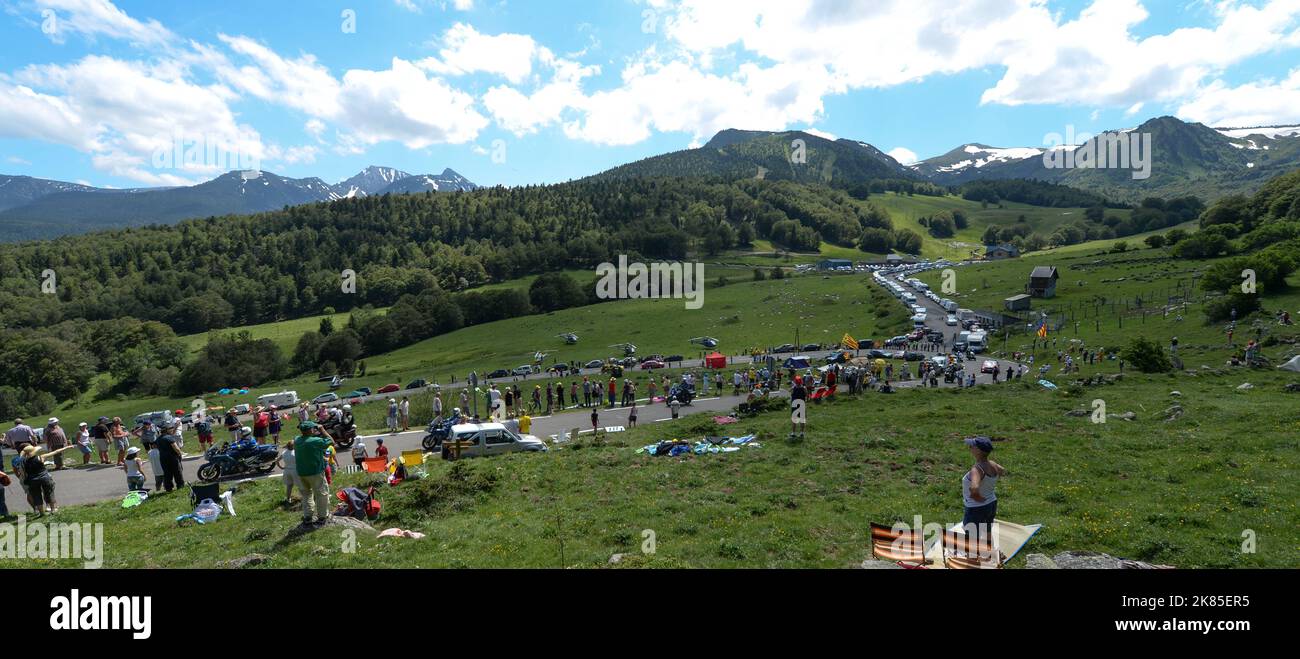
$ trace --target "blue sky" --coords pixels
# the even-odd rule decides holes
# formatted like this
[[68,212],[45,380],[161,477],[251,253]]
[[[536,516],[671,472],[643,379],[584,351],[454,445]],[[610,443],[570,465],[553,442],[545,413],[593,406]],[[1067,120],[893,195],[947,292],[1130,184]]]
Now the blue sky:
[[[317,176],[334,183],[373,163],[426,174],[450,167],[481,184],[521,185],[574,179],[629,161],[702,143],[720,128],[805,129],[869,142],[901,158],[935,156],[968,141],[1001,146],[1042,146],[1048,134],[1123,128],[1166,113],[1214,125],[1247,126],[1300,123],[1300,0],[971,0],[755,0],[733,3],[714,0],[493,1],[485,0],[262,1],[0,0],[0,172],[120,187],[200,182],[242,162],[289,176]],[[207,145],[210,154],[186,164],[164,158],[177,145]]]

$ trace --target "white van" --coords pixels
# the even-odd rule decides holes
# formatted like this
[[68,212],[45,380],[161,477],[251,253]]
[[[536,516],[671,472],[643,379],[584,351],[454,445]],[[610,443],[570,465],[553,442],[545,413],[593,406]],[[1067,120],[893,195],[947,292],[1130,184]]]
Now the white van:
[[946,312],[952,313],[956,312],[959,308],[957,303],[951,300],[945,298],[940,301],[941,306],[943,307]]
[[914,294],[908,293],[904,293],[902,297],[903,300],[910,305],[916,303],[916,298]]
[[264,395],[257,398],[257,405],[263,407],[275,406],[279,409],[291,408],[297,406],[300,401],[296,391],[283,391],[281,392]]
[[968,344],[971,351],[976,353],[980,353],[987,349],[987,335],[983,332],[972,332],[969,338]]

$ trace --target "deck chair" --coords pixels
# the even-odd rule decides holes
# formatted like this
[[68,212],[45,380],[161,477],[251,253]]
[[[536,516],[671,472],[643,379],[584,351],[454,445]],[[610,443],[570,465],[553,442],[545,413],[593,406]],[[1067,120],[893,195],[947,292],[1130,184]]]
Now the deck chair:
[[943,558],[944,566],[948,569],[1000,569],[1005,563],[1006,558],[999,550],[989,543],[970,538],[964,533],[959,533],[953,530],[946,530],[943,535]]
[[896,530],[890,527],[871,522],[870,526],[873,555],[880,559],[921,566],[927,563],[925,555],[924,534],[922,529]]
[[363,459],[363,468],[366,473],[387,473],[387,460],[382,457],[371,457]]
[[416,449],[414,450],[404,450],[401,454],[401,462],[409,469],[424,464],[424,450]]
[[202,484],[194,484],[190,485],[190,502],[193,507],[202,501],[210,499],[214,502],[219,502],[221,493],[219,483],[206,483]]

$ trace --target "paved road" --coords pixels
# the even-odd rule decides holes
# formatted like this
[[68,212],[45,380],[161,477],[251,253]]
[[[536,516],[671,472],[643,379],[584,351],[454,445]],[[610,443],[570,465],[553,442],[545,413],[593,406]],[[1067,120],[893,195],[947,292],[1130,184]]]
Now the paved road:
[[[56,499],[61,506],[121,498],[126,492],[125,472],[115,465],[94,465],[51,472],[56,482]],[[590,408],[573,408],[563,413],[534,418],[531,433],[551,442],[553,437],[577,427],[591,432]],[[420,448],[425,432],[421,429],[402,433],[364,436],[367,446],[372,455],[376,446],[375,439],[382,438],[394,457],[402,451]],[[681,408],[681,414],[723,414],[744,399],[728,393],[725,397],[703,397],[694,401],[692,405]],[[670,410],[662,403],[649,406],[638,404],[638,426],[671,420]],[[599,419],[601,428],[627,427],[628,409],[623,407],[601,408]],[[205,461],[201,455],[191,455],[182,462],[186,482],[198,482],[197,469]],[[26,510],[18,485],[7,489],[6,495],[12,511]],[[190,432],[184,448],[197,451],[197,443]],[[340,465],[351,465],[351,456],[346,454],[339,457]],[[258,478],[279,478],[278,468],[273,474]],[[218,441],[226,436],[223,430],[216,433]],[[80,462],[80,454],[73,454],[70,459]],[[13,454],[5,451],[6,457]]]

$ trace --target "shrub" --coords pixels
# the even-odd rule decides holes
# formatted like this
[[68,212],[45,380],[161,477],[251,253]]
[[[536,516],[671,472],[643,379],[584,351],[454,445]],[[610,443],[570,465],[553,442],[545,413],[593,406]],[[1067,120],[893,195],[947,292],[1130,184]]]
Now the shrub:
[[1143,337],[1136,337],[1121,352],[1121,357],[1134,368],[1145,373],[1158,373],[1167,372],[1173,369],[1170,359],[1161,346],[1154,341]]

